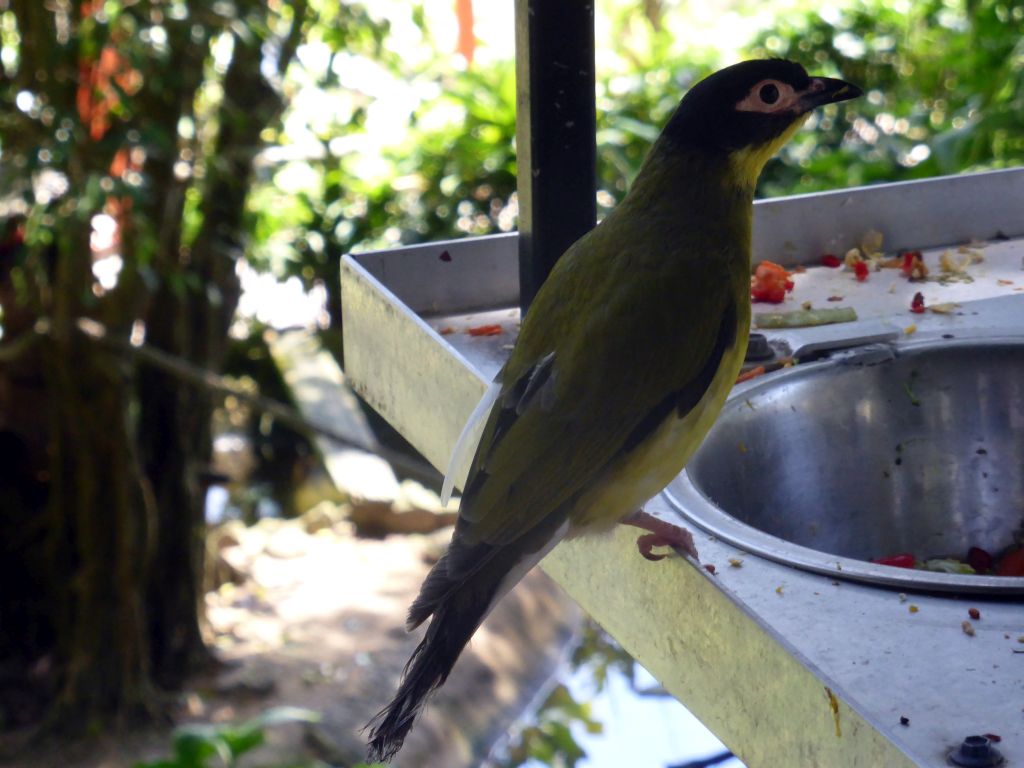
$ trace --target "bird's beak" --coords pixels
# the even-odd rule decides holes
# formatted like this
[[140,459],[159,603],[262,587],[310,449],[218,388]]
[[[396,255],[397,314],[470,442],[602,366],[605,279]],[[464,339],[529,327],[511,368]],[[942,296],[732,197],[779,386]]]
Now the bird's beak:
[[839,102],[859,97],[863,92],[858,86],[836,78],[813,77],[809,86],[799,97],[799,105],[802,110],[807,111],[826,104]]

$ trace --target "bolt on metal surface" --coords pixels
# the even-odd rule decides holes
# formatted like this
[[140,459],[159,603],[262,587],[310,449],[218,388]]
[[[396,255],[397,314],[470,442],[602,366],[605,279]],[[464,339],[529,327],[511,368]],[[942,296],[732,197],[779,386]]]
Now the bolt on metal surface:
[[965,738],[963,742],[948,755],[952,764],[969,768],[991,768],[1002,765],[1004,761],[1002,755],[992,744],[989,738],[979,735],[973,735]]

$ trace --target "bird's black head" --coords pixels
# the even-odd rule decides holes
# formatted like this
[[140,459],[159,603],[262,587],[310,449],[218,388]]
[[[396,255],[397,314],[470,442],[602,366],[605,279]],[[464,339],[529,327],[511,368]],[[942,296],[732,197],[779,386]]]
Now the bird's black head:
[[854,98],[861,94],[861,88],[841,80],[811,76],[797,63],[779,59],[745,61],[723,69],[698,82],[685,96],[663,132],[678,145],[699,150],[732,153],[744,150],[767,153],[766,160],[786,141],[815,107]]

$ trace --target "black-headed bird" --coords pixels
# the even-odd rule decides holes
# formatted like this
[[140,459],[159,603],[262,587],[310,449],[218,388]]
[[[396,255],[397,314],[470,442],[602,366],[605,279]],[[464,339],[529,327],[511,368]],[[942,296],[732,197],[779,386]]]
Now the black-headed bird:
[[431,570],[408,614],[408,629],[432,620],[409,661],[395,698],[371,722],[369,758],[388,761],[398,751],[426,697],[446,680],[458,656],[494,604],[562,538],[607,530],[623,521],[651,530],[637,542],[645,556],[654,545],[669,544],[696,556],[688,531],[636,511],[679,473],[709,430],[739,373],[749,334],[752,207],[755,185],[763,166],[797,130],[815,107],[860,96],[860,89],[842,80],[809,76],[802,66],[782,59],[742,62],[712,74],[689,89],[649,152],[630,191],[608,216],[562,255],[529,308],[509,358],[464,431],[446,481],[446,494],[471,435],[480,434],[449,550]]

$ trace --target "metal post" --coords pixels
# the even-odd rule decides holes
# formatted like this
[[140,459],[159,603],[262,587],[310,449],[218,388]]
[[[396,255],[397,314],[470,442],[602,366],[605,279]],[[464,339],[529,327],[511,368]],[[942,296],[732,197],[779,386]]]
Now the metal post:
[[521,305],[524,312],[559,256],[583,234],[596,224],[596,136],[594,0],[516,0],[517,121],[520,287]]

